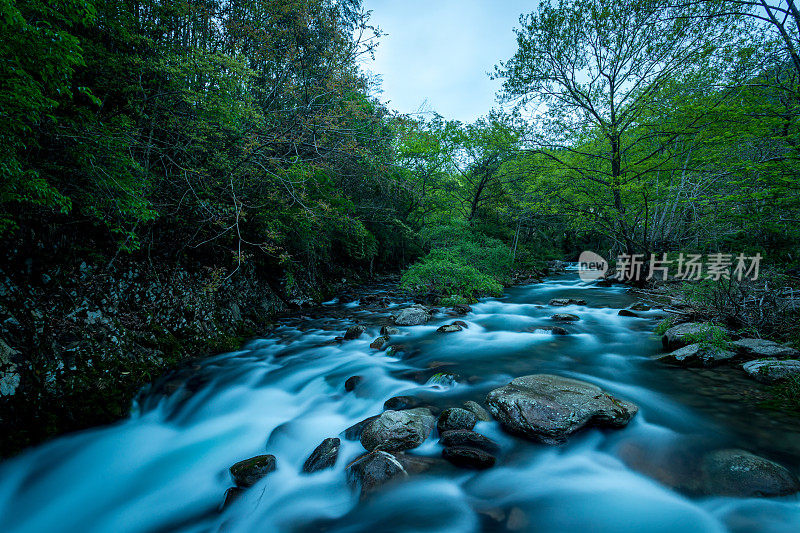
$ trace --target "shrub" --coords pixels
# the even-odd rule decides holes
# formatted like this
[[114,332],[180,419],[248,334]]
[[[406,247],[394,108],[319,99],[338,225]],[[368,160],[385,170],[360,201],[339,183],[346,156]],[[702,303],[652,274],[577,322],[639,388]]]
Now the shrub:
[[431,258],[427,258],[422,261],[411,266],[402,276],[401,285],[403,289],[412,292],[436,292],[459,296],[472,300],[478,296],[485,295],[499,295],[502,291],[502,285],[494,279],[471,266],[457,262]]
[[655,330],[655,334],[661,336],[665,334],[667,330],[673,326],[675,322],[675,316],[669,316],[663,320],[659,323]]
[[457,295],[449,295],[451,296],[440,298],[439,305],[447,307],[454,307],[458,305],[465,305],[471,302],[463,296]]

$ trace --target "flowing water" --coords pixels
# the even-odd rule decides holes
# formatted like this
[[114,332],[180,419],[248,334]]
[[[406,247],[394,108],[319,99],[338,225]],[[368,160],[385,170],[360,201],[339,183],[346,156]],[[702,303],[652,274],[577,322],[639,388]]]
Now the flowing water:
[[[797,422],[760,409],[746,391],[759,390],[736,369],[701,371],[668,368],[649,359],[661,346],[652,332],[660,311],[641,312],[641,318],[618,317],[617,311],[635,301],[622,287],[596,288],[569,272],[540,284],[510,288],[502,298],[482,300],[466,318],[468,330],[440,335],[435,328],[454,319],[440,314],[428,325],[406,328],[392,340],[396,353],[377,352],[368,345],[403,302],[382,310],[332,301],[320,309],[287,319],[266,338],[249,343],[240,351],[210,358],[142,391],[130,419],[114,425],[59,438],[0,465],[0,530],[4,532],[307,531],[482,531],[528,530],[560,532],[689,531],[800,532],[800,498],[689,497],[644,473],[666,482],[694,474],[681,471],[686,453],[724,447],[745,448],[780,462],[795,472],[800,468],[800,429]],[[475,428],[500,444],[497,467],[479,472],[460,469],[445,463],[389,487],[362,501],[345,483],[345,465],[364,451],[358,441],[344,440],[335,468],[310,475],[299,474],[305,458],[321,441],[382,410],[383,401],[395,395],[414,395],[437,407],[457,406],[470,399],[481,403],[487,392],[519,375],[551,372],[590,381],[641,406],[638,416],[623,430],[586,430],[558,448],[535,444],[506,435],[495,422],[480,422]],[[265,453],[276,455],[278,468],[221,512],[222,495],[231,484],[227,468],[238,460]],[[559,336],[535,327],[550,325],[553,312],[577,313],[582,320],[565,325],[571,335]],[[356,341],[330,342],[356,320],[368,326],[366,334]],[[439,457],[442,449],[434,436],[411,454]],[[546,302],[560,296],[587,300],[588,306],[549,307]],[[344,381],[355,374],[364,377],[354,391],[345,393]],[[460,376],[456,383],[429,378],[440,371]]]

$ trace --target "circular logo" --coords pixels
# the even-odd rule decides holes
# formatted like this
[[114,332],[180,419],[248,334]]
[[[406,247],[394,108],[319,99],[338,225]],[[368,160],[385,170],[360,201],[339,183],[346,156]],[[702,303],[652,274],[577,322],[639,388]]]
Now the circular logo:
[[597,280],[603,278],[608,269],[608,262],[600,255],[591,251],[584,251],[579,255],[578,266],[578,272],[580,279],[587,282]]

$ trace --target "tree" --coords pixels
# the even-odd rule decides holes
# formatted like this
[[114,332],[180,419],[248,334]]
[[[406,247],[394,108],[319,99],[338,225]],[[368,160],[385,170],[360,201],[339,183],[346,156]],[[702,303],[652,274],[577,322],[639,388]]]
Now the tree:
[[510,60],[497,66],[495,76],[504,80],[502,97],[506,102],[516,101],[522,106],[536,104],[540,106],[536,126],[526,140],[532,150],[555,163],[564,184],[576,191],[599,190],[606,197],[605,203],[594,207],[599,214],[613,220],[613,236],[627,253],[648,252],[647,242],[637,242],[635,223],[627,209],[626,194],[666,163],[665,148],[703,122],[703,112],[680,125],[661,123],[663,112],[686,94],[704,90],[703,83],[719,83],[725,76],[723,58],[715,53],[731,40],[738,27],[714,18],[689,19],[684,17],[692,8],[675,8],[663,1],[627,0],[562,0],[556,5],[546,1],[540,4],[538,12],[520,18],[522,28],[517,30],[518,50]]

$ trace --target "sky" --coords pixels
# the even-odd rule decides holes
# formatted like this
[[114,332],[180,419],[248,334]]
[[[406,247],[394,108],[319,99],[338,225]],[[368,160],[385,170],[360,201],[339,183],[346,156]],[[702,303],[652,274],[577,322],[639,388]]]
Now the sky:
[[392,109],[405,113],[415,113],[427,101],[426,109],[435,111],[446,118],[471,122],[498,106],[496,96],[501,84],[500,80],[490,80],[488,74],[498,62],[510,59],[516,50],[516,38],[512,28],[518,27],[519,14],[532,12],[538,3],[534,0],[364,0],[364,7],[372,12],[371,21],[385,33],[375,53],[375,60],[364,61],[364,69],[381,76],[383,93],[376,96]]

